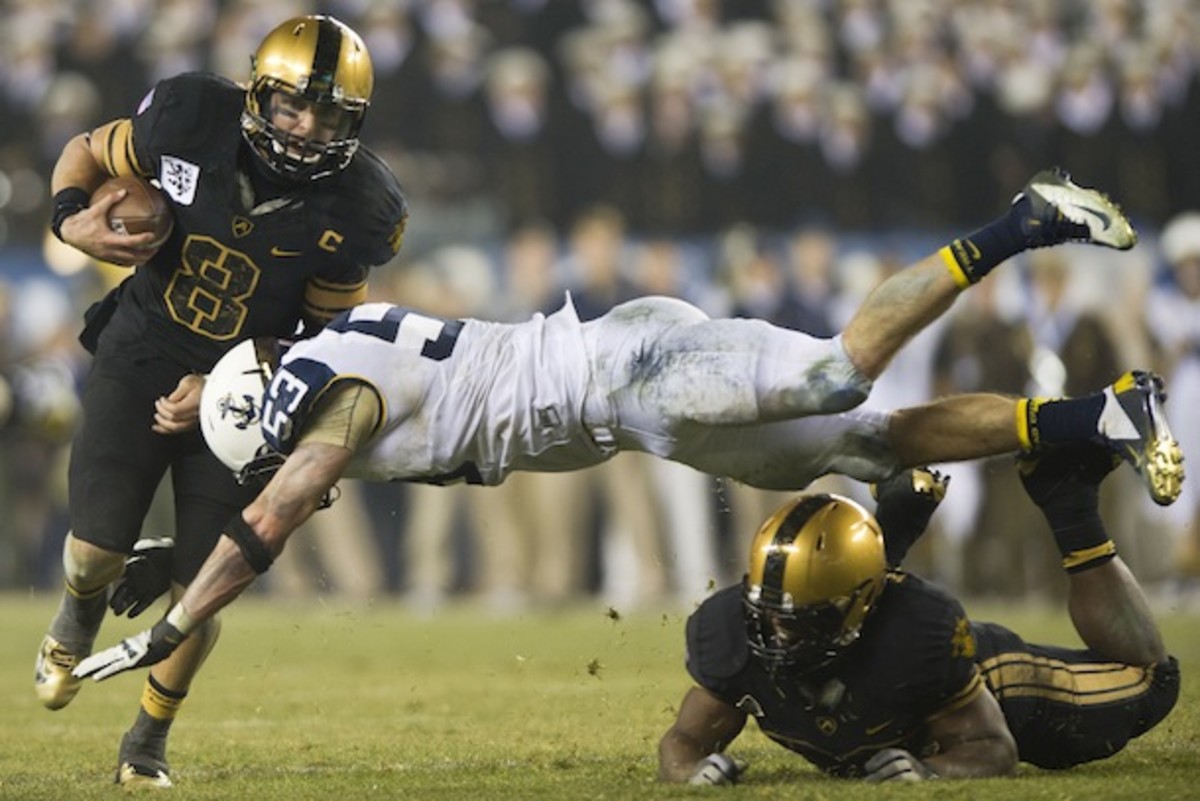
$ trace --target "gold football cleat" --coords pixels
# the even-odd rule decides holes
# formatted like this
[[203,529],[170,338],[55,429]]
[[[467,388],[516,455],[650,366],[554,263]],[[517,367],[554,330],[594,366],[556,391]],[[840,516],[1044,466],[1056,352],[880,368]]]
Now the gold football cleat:
[[35,692],[41,703],[49,709],[54,710],[63,708],[75,697],[82,685],[82,680],[72,675],[72,671],[78,664],[81,657],[68,651],[50,635],[46,635],[43,640],[35,662]]
[[1181,448],[1172,435],[1163,407],[1166,398],[1162,378],[1155,374],[1141,371],[1132,371],[1123,375],[1112,385],[1104,390],[1105,404],[1100,420],[1100,431],[1110,448],[1130,464],[1142,478],[1153,500],[1163,506],[1173,503],[1181,493],[1185,475]]
[[154,790],[168,789],[174,786],[165,770],[126,762],[120,765],[115,782],[127,791]]

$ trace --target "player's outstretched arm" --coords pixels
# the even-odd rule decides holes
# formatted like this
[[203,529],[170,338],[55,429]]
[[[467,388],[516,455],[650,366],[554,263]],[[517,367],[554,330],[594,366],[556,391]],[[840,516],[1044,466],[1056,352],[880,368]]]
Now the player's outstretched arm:
[[723,749],[741,732],[746,720],[746,714],[726,703],[707,690],[697,686],[690,689],[683,700],[675,723],[661,738],[659,746],[659,780],[666,782],[687,782],[699,784],[733,784],[745,768],[744,763],[736,762],[723,753]]
[[353,453],[346,448],[321,443],[301,443],[255,500],[228,524],[214,549],[181,599],[155,626],[81,661],[73,672],[76,677],[101,680],[131,669],[147,667],[165,659],[198,626],[240,595],[282,550],[291,534],[319,508],[326,494],[341,476]]

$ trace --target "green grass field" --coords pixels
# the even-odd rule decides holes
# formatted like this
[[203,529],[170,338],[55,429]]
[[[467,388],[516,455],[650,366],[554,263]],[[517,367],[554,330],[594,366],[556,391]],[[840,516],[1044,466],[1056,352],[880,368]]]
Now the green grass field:
[[[689,682],[682,666],[682,614],[611,617],[600,607],[498,620],[465,608],[417,619],[394,605],[354,610],[315,601],[304,607],[250,596],[226,612],[224,635],[174,728],[170,755],[177,799],[622,799],[708,797],[718,791],[749,799],[969,798],[974,799],[1200,799],[1200,692],[1191,678],[1200,661],[1200,616],[1166,612],[1163,629],[1185,672],[1183,697],[1169,720],[1111,760],[1054,775],[1025,767],[1015,779],[881,787],[824,778],[791,754],[767,742],[751,724],[730,750],[752,763],[745,783],[729,791],[656,784],[656,746]],[[0,734],[0,799],[80,801],[119,794],[112,782],[118,740],[135,715],[143,676],[124,676],[85,688],[68,708],[52,713],[40,708],[32,692],[32,657],[55,603],[49,597],[0,596],[2,719]],[[1045,609],[1008,611],[967,606],[977,618],[1005,621],[1032,639],[1070,644],[1076,641],[1063,613]],[[105,644],[142,627],[142,621],[108,621],[100,637]]]

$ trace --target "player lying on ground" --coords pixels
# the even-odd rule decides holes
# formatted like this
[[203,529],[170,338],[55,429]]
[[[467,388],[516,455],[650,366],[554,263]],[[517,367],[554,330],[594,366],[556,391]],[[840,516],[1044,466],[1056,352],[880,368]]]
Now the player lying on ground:
[[744,766],[725,752],[752,714],[765,735],[832,775],[877,781],[1006,775],[1022,760],[1044,768],[1063,768],[1111,756],[1164,719],[1178,699],[1180,676],[1177,661],[1168,655],[1140,588],[1105,532],[1097,504],[1099,484],[1115,464],[1112,454],[1097,445],[1059,447],[1021,465],[1021,479],[1049,522],[1069,578],[1068,610],[1086,650],[1030,644],[1002,625],[970,621],[957,600],[913,574],[890,568],[922,531],[946,487],[935,474],[916,469],[882,484],[876,518],[852,500],[833,495],[803,496],[787,504],[764,524],[752,542],[749,571],[743,583],[716,592],[687,622],[687,669],[698,684],[686,693],[675,722],[659,742],[661,780],[719,785],[735,782]]
[[[276,358],[249,341],[238,346],[208,377],[200,422],[213,452],[245,478],[276,471],[257,499],[225,526],[220,542],[178,605],[157,626],[81,663],[75,675],[101,678],[163,658],[195,626],[229,602],[269,566],[293,531],[317,508],[342,475],[367,479],[498,484],[513,470],[560,471],[586,468],[622,450],[641,450],[764,489],[799,489],[830,471],[876,482],[914,465],[974,458],[1064,442],[1095,440],[1130,459],[1140,470],[1155,498],[1167,503],[1180,492],[1182,461],[1162,414],[1160,381],[1146,374],[1129,374],[1102,392],[1074,400],[1041,401],[982,394],[956,397],[893,413],[854,411],[899,346],[948,306],[980,264],[954,254],[1009,254],[1021,246],[1076,239],[1127,246],[1133,235],[1111,203],[1112,225],[1127,231],[1117,239],[1067,221],[1064,210],[1105,201],[1054,173],[1043,173],[1027,187],[1008,215],[972,237],[976,245],[949,247],[886,280],[866,301],[842,335],[826,341],[752,320],[711,320],[693,306],[668,298],[644,298],[621,305],[599,319],[581,325],[569,302],[560,312],[516,325],[437,319],[386,304],[365,304],[336,319],[318,336],[290,347],[276,370]],[[998,252],[996,228],[1015,239]]]

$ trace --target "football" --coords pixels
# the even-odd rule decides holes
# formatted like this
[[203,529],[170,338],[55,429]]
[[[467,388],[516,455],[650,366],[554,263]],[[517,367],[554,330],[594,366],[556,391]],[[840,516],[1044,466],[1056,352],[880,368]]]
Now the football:
[[170,235],[173,227],[173,217],[165,197],[161,191],[148,180],[132,176],[119,176],[106,180],[92,195],[92,204],[110,194],[123,189],[129,190],[127,195],[110,209],[108,217],[110,227],[115,231],[126,234],[152,232],[156,234],[152,247],[161,246]]

